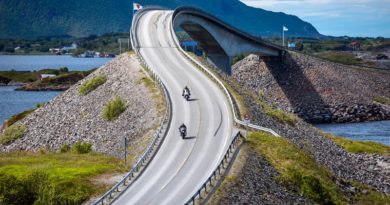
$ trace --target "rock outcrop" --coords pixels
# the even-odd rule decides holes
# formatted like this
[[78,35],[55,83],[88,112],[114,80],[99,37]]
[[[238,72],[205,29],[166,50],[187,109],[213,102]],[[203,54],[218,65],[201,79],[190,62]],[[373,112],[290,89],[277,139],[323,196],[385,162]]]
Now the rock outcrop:
[[[153,135],[155,127],[160,123],[161,117],[157,108],[158,101],[147,87],[142,83],[142,79],[146,75],[142,71],[139,63],[134,55],[123,54],[100,68],[57,97],[38,109],[33,113],[18,123],[22,124],[28,129],[23,137],[6,146],[0,146],[0,151],[6,152],[17,150],[38,151],[42,149],[57,150],[66,144],[71,145],[79,141],[91,143],[94,151],[116,156],[122,156],[124,148],[124,137],[128,137],[133,151],[138,153],[143,150],[146,145]],[[126,103],[127,109],[114,121],[107,121],[101,116],[105,105],[116,96],[120,96]],[[104,75],[108,78],[105,83],[86,95],[80,95],[79,90],[80,85],[90,79],[98,75]]]
[[251,55],[233,66],[233,78],[241,85],[263,96],[266,101],[288,112],[292,112],[296,114],[306,121],[312,123],[336,123],[369,121],[386,120],[390,119],[390,111],[381,104],[374,102],[374,98],[379,96],[390,97],[390,72],[386,71],[376,71],[366,70],[362,68],[342,65],[318,59],[313,57],[292,52],[287,53],[282,62],[270,61],[264,61],[259,56]]

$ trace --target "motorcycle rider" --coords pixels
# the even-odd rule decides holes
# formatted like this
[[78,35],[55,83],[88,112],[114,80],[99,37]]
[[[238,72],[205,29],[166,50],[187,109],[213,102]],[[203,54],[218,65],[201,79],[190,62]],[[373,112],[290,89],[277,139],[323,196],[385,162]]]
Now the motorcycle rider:
[[179,131],[183,139],[185,138],[183,137],[185,137],[187,132],[187,128],[185,124],[183,122],[179,128]]
[[189,88],[186,86],[185,86],[184,90],[183,88],[182,96],[185,96],[185,94],[191,95],[190,92]]

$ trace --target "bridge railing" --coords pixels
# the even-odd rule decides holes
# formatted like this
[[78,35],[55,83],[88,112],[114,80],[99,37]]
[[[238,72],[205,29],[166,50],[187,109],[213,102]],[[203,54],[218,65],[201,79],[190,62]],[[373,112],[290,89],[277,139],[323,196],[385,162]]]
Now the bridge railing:
[[264,127],[257,125],[249,123],[243,121],[238,118],[233,99],[229,91],[228,90],[219,78],[201,63],[195,59],[186,52],[184,51],[180,45],[179,41],[176,36],[175,33],[173,26],[173,19],[172,19],[170,27],[171,34],[174,39],[176,45],[181,53],[188,59],[196,66],[212,79],[223,91],[228,100],[229,104],[230,104],[233,115],[234,120],[237,125],[245,127],[250,127],[250,128],[270,133],[275,136],[279,136],[275,131],[269,128]]
[[234,157],[239,150],[238,148],[241,143],[242,145],[241,135],[238,131],[231,143],[223,158],[213,172],[207,179],[197,190],[194,195],[190,197],[191,198],[187,201],[186,201],[185,205],[195,204],[198,200],[201,203],[202,199],[206,198],[214,186],[215,187],[216,187],[218,182],[222,180],[225,173],[228,169],[232,162]]
[[[127,188],[139,174],[146,166],[149,162],[151,158],[156,152],[159,146],[165,137],[170,125],[172,113],[172,105],[170,96],[163,82],[153,70],[149,68],[142,56],[137,49],[134,49],[141,63],[150,76],[157,84],[160,90],[162,91],[165,98],[166,110],[163,119],[160,124],[154,136],[152,142],[148,146],[143,154],[139,158],[135,164],[122,180],[115,185],[107,192],[92,204],[95,205],[103,204],[105,203],[110,204],[114,199],[114,197],[118,197],[121,193],[127,189]],[[136,41],[134,41],[134,27],[132,26],[131,32],[131,39],[133,47],[136,48]],[[132,25],[137,24],[140,16],[136,15],[133,19]]]

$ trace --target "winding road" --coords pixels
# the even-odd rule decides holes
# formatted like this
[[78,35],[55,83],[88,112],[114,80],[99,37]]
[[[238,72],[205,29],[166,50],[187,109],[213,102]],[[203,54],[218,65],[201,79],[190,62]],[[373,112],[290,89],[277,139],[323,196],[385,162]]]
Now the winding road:
[[[114,201],[114,204],[171,204],[184,204],[197,190],[214,170],[222,158],[231,142],[233,129],[233,117],[226,98],[217,85],[201,72],[182,55],[176,46],[175,39],[171,32],[172,20],[171,21],[173,11],[153,10],[143,12],[134,28],[139,48],[139,52],[149,66],[162,80],[170,94],[172,102],[172,119],[170,128],[167,135],[160,148],[150,163],[136,181]],[[188,139],[182,139],[179,134],[178,128],[183,121],[188,126]],[[188,102],[181,96],[184,86],[190,87],[192,100]]]

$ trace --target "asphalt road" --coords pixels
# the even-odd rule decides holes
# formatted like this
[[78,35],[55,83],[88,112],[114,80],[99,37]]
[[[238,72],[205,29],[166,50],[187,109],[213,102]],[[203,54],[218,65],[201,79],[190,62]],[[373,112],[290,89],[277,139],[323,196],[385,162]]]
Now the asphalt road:
[[[173,37],[170,32],[172,11],[149,11],[140,18],[136,33],[140,47],[140,52],[149,66],[159,75],[169,91],[172,101],[172,119],[171,126],[166,137],[156,155],[142,174],[113,204],[171,204],[184,204],[197,190],[214,170],[222,158],[232,139],[232,132],[233,118],[227,101],[221,90],[209,79],[192,65],[178,50],[175,46]],[[184,122],[188,128],[188,139],[182,139],[179,133],[179,125]],[[182,96],[182,90],[186,85],[190,88],[192,101],[187,102]]]

